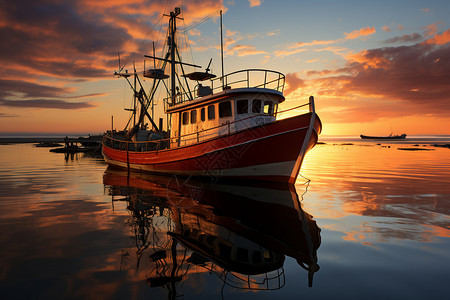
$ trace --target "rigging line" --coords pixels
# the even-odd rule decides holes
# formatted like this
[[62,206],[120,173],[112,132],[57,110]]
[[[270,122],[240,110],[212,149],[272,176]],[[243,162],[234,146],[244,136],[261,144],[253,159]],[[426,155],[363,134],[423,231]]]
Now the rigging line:
[[186,30],[186,24],[183,17],[183,23],[185,30],[184,28],[183,32],[180,32],[180,35],[183,35],[188,49],[189,49],[188,51],[191,57],[193,63],[195,63],[195,61],[193,55],[192,49],[189,42],[188,36]]
[[186,29],[182,32],[180,33],[184,33],[193,28],[203,23],[212,18],[220,13],[220,10],[218,10],[213,13],[207,16],[195,23],[185,28]]
[[[141,42],[135,49],[128,57],[125,61],[124,65],[120,68],[119,72],[120,72],[124,69],[131,59],[132,58],[133,58],[137,51],[140,50],[143,44],[147,39],[147,38],[151,33],[157,26],[161,21],[163,17],[164,16],[161,16],[156,24],[148,30],[148,32],[145,37],[146,38],[143,38]],[[158,32],[158,37],[159,35],[159,30]]]
[[189,41],[188,36],[186,30],[187,27],[186,24],[184,16],[184,10],[182,10],[182,18],[184,29],[183,31],[179,33],[180,35],[184,36],[184,39],[188,49],[190,49],[186,52],[189,52],[191,58],[193,63],[195,62],[194,59],[191,47]]
[[[161,23],[157,31],[158,32],[156,42],[160,41],[159,40],[159,37],[161,33],[161,29],[163,24]],[[159,21],[157,22],[160,22],[162,18],[163,18],[165,13],[167,9],[167,7],[169,3],[169,1],[167,1],[166,8],[165,6],[164,12]],[[165,47],[165,43],[163,43],[163,48],[162,53],[166,52],[164,51]]]

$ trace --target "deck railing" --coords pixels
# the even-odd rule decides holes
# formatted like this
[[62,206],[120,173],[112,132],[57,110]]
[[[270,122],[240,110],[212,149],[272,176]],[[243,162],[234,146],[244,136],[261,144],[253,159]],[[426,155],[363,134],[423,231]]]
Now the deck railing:
[[275,71],[263,69],[247,69],[230,73],[222,77],[215,78],[211,81],[212,85],[211,87],[213,91],[220,89],[220,90],[232,88],[266,88],[276,90],[282,93],[284,89],[285,81],[285,77],[282,73]]
[[[210,80],[210,87],[213,94],[227,89],[242,88],[262,88],[271,89],[283,93],[285,85],[285,75],[279,72],[265,69],[246,69],[230,73],[222,77],[218,77]],[[181,92],[175,96],[175,103],[172,103],[171,96],[163,100],[166,105],[166,109],[171,106],[181,104],[198,98],[200,97],[195,94],[195,88],[193,93],[186,91]],[[191,100],[191,93],[194,98]],[[203,85],[204,87],[208,85]]]
[[[172,143],[180,143],[180,146],[189,145],[193,143],[207,140],[207,139],[216,137],[220,135],[230,134],[235,131],[231,129],[237,125],[235,124],[259,117],[269,117],[265,114],[258,114],[252,116],[231,122],[227,122],[223,124],[200,131],[180,136],[152,141],[136,141],[122,140],[105,134],[103,138],[103,144],[108,147],[113,148],[118,150],[143,152],[146,151],[154,151],[156,152],[160,150],[169,149]],[[298,109],[309,105],[309,111],[315,113],[314,97],[313,99],[312,95],[307,103],[281,111],[275,113],[279,114]]]

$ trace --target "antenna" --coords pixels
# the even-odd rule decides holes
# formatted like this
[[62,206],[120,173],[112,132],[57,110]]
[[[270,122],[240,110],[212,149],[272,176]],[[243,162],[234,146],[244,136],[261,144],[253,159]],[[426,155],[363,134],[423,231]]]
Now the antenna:
[[118,53],[118,65],[119,63],[118,68],[119,74],[121,70],[120,53],[119,50]]
[[209,63],[206,69],[205,70],[207,74],[210,70],[210,66],[212,62],[212,58],[211,58]]

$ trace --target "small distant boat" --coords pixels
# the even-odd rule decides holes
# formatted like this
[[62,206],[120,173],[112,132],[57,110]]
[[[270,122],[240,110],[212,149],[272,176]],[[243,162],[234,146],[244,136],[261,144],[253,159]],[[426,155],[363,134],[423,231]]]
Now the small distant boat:
[[360,135],[361,139],[369,139],[386,140],[392,140],[401,139],[405,139],[407,135],[405,134],[398,135],[394,135],[390,134],[389,136],[374,136]]

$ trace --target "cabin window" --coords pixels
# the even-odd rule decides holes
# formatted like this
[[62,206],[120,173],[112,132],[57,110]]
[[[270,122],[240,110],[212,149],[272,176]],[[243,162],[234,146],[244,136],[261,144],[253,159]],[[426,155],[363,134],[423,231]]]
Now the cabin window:
[[247,114],[248,112],[248,100],[237,100],[236,105],[236,110],[237,114]]
[[196,110],[192,110],[190,113],[190,122],[191,124],[195,124],[197,121],[197,112]]
[[275,259],[274,258],[272,251],[268,251],[263,254],[264,258],[265,261],[267,262],[271,262]]
[[264,110],[263,110],[265,114],[273,115],[273,102],[271,101],[265,101],[264,104]]
[[189,116],[188,112],[183,112],[182,117],[182,123],[183,125],[187,125],[189,122]]
[[236,259],[239,261],[244,262],[248,262],[249,259],[248,254],[248,250],[244,248],[242,248],[238,247],[236,253]]
[[214,105],[210,105],[209,107],[208,105],[208,120],[214,120],[215,118],[215,107]]
[[201,111],[201,121],[205,121],[205,108],[202,108]]
[[222,243],[220,243],[218,244],[219,248],[219,253],[221,257],[222,258],[226,259],[230,259],[231,258],[232,248],[229,246]]
[[255,263],[261,263],[262,261],[262,255],[261,251],[254,251],[252,255],[252,262]]
[[219,103],[219,117],[222,118],[233,116],[232,115],[231,101],[226,101],[224,102]]
[[259,99],[254,99],[252,103],[252,113],[261,113],[261,107],[262,101]]

